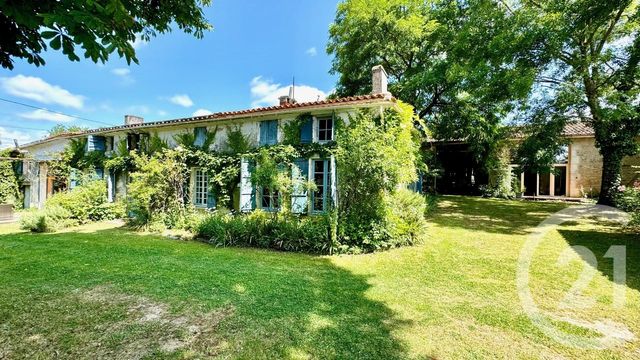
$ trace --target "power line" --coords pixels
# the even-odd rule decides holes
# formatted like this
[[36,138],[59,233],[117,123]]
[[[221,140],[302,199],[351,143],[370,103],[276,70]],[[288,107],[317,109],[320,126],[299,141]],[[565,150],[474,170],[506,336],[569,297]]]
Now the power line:
[[2,101],[31,108],[45,111],[74,118],[86,121],[100,124],[105,125],[112,126],[114,125],[109,123],[88,119],[86,118],[55,111],[40,107],[27,104],[2,98],[0,98],[0,101]]
[[10,128],[26,130],[31,130],[46,131],[44,132],[48,131],[48,129],[36,128],[26,127],[16,126],[10,125],[0,124],[0,127],[5,128]]

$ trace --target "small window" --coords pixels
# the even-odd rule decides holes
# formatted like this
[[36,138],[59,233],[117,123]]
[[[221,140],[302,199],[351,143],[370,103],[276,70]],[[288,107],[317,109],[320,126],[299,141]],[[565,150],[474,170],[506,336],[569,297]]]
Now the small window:
[[131,133],[127,135],[127,147],[129,151],[138,150],[140,145],[140,134],[137,134]]
[[271,191],[269,188],[264,187],[261,194],[262,202],[262,208],[265,210],[269,210],[271,211],[279,209],[279,192],[276,190]]
[[198,207],[207,207],[208,193],[209,177],[207,173],[201,169],[196,169],[194,172],[194,205]]
[[318,120],[318,139],[320,142],[333,140],[333,119],[331,118],[321,118],[319,119]]

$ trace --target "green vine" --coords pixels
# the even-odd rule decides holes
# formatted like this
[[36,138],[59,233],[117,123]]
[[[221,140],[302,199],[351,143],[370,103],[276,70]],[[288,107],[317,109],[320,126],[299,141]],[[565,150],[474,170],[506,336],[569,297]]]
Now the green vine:
[[308,121],[312,121],[313,117],[310,113],[305,113],[299,115],[293,120],[286,123],[282,126],[283,136],[284,134],[283,144],[295,146],[301,144],[301,130],[303,125]]

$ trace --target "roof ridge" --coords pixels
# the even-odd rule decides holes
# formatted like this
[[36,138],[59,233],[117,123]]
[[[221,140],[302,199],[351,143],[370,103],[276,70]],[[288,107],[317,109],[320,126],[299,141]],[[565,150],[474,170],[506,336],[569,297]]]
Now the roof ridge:
[[387,100],[393,102],[397,101],[394,97],[387,94],[371,94],[367,95],[358,95],[331,99],[319,100],[314,101],[262,107],[247,109],[218,112],[206,115],[186,117],[155,121],[151,122],[116,126],[91,129],[79,132],[61,134],[28,143],[21,147],[31,146],[49,141],[54,140],[63,135],[74,136],[86,134],[91,134],[106,131],[113,131],[121,129],[128,129],[185,123],[212,120],[233,116],[248,115],[271,111],[288,110],[296,109],[314,106],[319,106],[373,100]]

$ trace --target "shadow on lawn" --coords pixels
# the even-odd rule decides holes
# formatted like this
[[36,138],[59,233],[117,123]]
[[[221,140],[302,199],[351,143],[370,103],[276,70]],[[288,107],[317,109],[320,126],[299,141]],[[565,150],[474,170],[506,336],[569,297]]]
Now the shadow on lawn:
[[597,262],[597,270],[613,282],[613,268],[614,258],[604,257],[610,247],[618,245],[624,246],[626,250],[626,286],[640,291],[640,236],[637,234],[619,232],[622,231],[615,227],[605,227],[603,231],[559,229],[559,232],[570,246],[583,246],[590,250],[596,256]]
[[[11,278],[11,282],[0,281],[5,296],[19,297],[54,288],[66,293],[78,288],[87,289],[108,284],[127,294],[135,294],[168,304],[177,312],[212,311],[222,308],[234,308],[233,315],[223,321],[213,333],[217,344],[226,343],[226,349],[213,351],[207,347],[188,349],[203,356],[214,355],[247,358],[311,357],[316,358],[373,358],[398,359],[408,357],[405,346],[391,332],[409,324],[399,319],[384,304],[367,298],[365,293],[370,286],[365,278],[335,266],[329,258],[249,249],[216,248],[200,243],[170,241],[154,236],[137,234],[118,229],[82,233],[69,232],[43,235],[22,234],[16,235],[0,235],[0,251],[10,247],[7,266],[0,267],[5,279]],[[59,355],[83,354],[92,353],[91,343],[81,349],[71,348],[76,345],[56,344]],[[14,329],[33,325],[20,323],[20,316],[12,316],[0,301],[0,313],[11,316],[7,321]],[[57,326],[69,336],[88,336],[74,334],[74,325],[63,321]],[[13,308],[19,312],[30,310]],[[29,318],[39,315],[30,313]],[[88,334],[99,337],[103,334]]]
[[478,197],[448,196],[441,196],[438,202],[438,208],[430,221],[442,227],[452,227],[470,230],[512,235],[524,235],[529,234],[530,230],[552,214],[566,207],[568,204],[547,202],[517,201],[510,201],[498,199],[490,199]]

